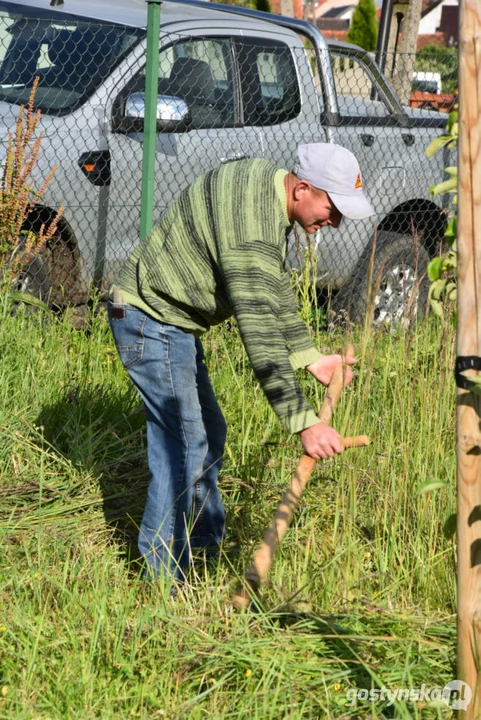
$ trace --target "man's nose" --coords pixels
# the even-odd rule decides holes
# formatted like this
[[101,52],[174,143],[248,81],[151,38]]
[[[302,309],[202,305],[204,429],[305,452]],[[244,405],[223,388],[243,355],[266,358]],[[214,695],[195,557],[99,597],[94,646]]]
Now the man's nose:
[[332,219],[332,223],[333,227],[338,228],[341,222],[342,218],[343,217],[341,213],[336,213],[336,214]]

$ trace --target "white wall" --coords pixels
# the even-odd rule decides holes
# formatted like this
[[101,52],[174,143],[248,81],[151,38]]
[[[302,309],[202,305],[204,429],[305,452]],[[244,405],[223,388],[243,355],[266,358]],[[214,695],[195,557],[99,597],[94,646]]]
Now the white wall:
[[421,20],[419,26],[418,34],[434,34],[441,23],[442,6],[458,6],[458,0],[444,0],[440,4],[423,18]]

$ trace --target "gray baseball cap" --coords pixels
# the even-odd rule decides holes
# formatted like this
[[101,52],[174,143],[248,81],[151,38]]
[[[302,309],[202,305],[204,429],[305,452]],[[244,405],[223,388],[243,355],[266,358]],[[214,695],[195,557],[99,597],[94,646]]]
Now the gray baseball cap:
[[345,217],[355,220],[363,219],[375,214],[375,210],[367,199],[362,190],[363,184],[359,164],[353,153],[341,146],[329,143],[314,143],[299,145],[297,162],[293,171],[299,179],[305,180],[315,187],[326,192],[336,207]]

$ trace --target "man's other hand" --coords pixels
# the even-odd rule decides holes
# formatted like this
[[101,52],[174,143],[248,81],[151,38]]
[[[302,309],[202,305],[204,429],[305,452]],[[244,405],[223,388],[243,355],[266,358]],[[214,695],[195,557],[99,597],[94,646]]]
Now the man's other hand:
[[324,423],[319,423],[300,431],[299,435],[306,454],[316,459],[324,459],[332,457],[336,454],[340,454],[343,450],[341,442],[341,436],[331,427]]
[[[340,354],[324,355],[317,361],[306,367],[306,370],[312,374],[316,379],[324,385],[328,386],[332,378],[333,372],[338,365],[343,362],[343,358]],[[344,359],[345,367],[344,371],[345,375],[345,385],[349,384],[353,377],[353,372],[349,366],[356,363],[357,359],[351,356],[346,356]]]

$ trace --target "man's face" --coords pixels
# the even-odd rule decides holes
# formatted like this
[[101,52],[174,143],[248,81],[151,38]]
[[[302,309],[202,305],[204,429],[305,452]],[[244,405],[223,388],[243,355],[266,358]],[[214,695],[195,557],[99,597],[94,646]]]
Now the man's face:
[[293,209],[293,220],[299,223],[304,230],[309,234],[315,234],[320,228],[328,226],[338,227],[341,221],[342,215],[331,201],[327,193],[314,187],[306,181],[300,181],[294,190],[294,197],[295,201]]

